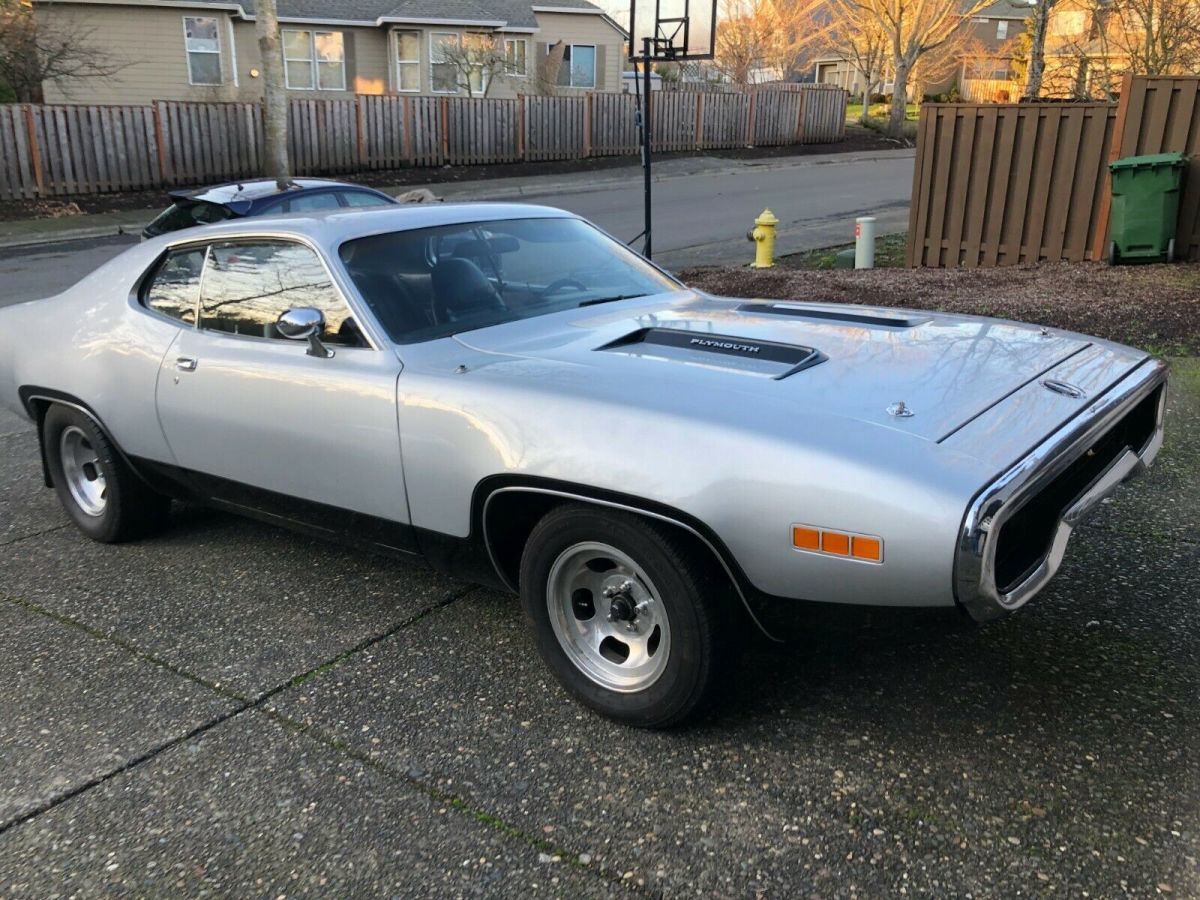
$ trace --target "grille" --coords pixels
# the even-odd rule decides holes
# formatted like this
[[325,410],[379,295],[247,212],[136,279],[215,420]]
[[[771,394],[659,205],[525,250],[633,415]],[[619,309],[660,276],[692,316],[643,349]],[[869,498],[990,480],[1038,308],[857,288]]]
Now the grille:
[[1048,555],[1062,515],[1104,472],[1127,448],[1139,452],[1144,449],[1154,434],[1157,426],[1157,411],[1162,391],[1162,387],[1140,402],[1070,465],[1023,503],[1002,525],[996,538],[995,578],[998,591],[1003,594],[1017,587],[1038,568]]

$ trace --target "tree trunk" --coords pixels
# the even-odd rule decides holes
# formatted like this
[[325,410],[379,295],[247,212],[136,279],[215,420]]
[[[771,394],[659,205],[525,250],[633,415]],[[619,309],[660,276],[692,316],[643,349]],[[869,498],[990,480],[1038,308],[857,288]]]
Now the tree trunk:
[[1048,19],[1052,0],[1038,0],[1032,16],[1031,42],[1027,64],[1026,81],[1022,98],[1028,100],[1036,100],[1040,94],[1045,66],[1044,51]]
[[256,4],[256,27],[261,59],[263,83],[263,107],[265,176],[275,179],[280,189],[286,188],[291,182],[288,142],[288,102],[285,85],[283,56],[276,0],[259,0]]
[[868,78],[863,89],[862,98],[862,110],[860,114],[860,124],[865,125],[869,118],[870,100],[872,92],[871,90],[872,86]]
[[888,122],[887,131],[888,136],[898,139],[902,138],[907,111],[907,91],[909,72],[909,63],[896,59],[892,98]]

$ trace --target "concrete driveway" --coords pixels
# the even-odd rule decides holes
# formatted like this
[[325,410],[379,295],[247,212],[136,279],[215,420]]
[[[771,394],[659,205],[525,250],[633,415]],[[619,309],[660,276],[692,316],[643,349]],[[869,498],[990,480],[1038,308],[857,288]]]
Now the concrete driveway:
[[612,896],[1092,896],[1200,896],[1200,674],[1196,638],[1200,624],[1200,365],[1184,360],[1173,381],[1165,452],[1152,474],[1118,496],[1077,534],[1061,575],[1029,609],[983,630],[934,616],[889,617],[870,628],[821,627],[787,651],[753,647],[738,670],[725,715],[690,730],[663,734],[631,731],[593,716],[567,698],[534,657],[514,599],[200,508],[179,508],[167,535],[122,547],[91,544],[68,525],[51,491],[41,488],[34,433],[23,419],[0,416],[0,897],[70,896]]

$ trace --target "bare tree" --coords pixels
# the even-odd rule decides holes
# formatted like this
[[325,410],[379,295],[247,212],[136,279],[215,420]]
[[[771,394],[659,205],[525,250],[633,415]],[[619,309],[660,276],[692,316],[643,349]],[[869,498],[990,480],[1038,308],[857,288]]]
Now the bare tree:
[[1045,46],[1050,17],[1057,0],[1034,0],[1033,7],[1026,23],[1027,45],[1022,48],[1024,52],[1025,80],[1023,94],[1025,100],[1035,100],[1040,96],[1045,68]]
[[857,20],[860,13],[868,20],[873,20],[884,34],[889,50],[893,89],[887,128],[888,135],[897,139],[902,136],[906,114],[907,98],[910,79],[922,57],[937,50],[957,35],[966,22],[995,0],[971,0],[962,4],[948,0],[829,0],[835,20],[850,10]]
[[1112,55],[1124,60],[1130,70],[1138,74],[1159,75],[1175,75],[1192,74],[1200,70],[1200,0],[1112,0],[1108,10],[1099,14],[1098,28]]
[[261,59],[263,83],[263,106],[265,175],[275,179],[281,190],[292,184],[289,152],[288,98],[286,93],[282,47],[276,0],[258,0],[255,11],[256,29]]
[[535,92],[541,95],[551,96],[557,93],[559,85],[558,80],[560,72],[565,61],[566,46],[564,41],[560,40],[548,48],[548,51],[544,58],[535,61],[534,81],[533,85]]
[[862,8],[840,3],[829,30],[827,47],[848,62],[861,80],[862,110],[860,114],[860,124],[869,120],[870,98],[880,84],[888,58],[889,47],[885,33],[873,16]]
[[714,65],[723,77],[735,84],[750,84],[766,75],[773,79],[781,79],[793,72],[807,50],[823,41],[829,28],[823,0],[721,0],[716,39]]
[[1200,0],[1057,0],[1048,25],[1046,56],[1054,61],[1053,70],[1048,64],[1043,76],[1041,92],[1056,96],[1071,96],[1078,99],[1111,98],[1117,91],[1122,74],[1127,71],[1152,75],[1185,75],[1200,71]]
[[70,96],[72,80],[111,76],[127,65],[104,51],[92,41],[93,30],[81,27],[69,18],[60,14],[49,20],[36,21],[31,5],[21,0],[0,0],[0,81],[8,85],[18,102],[39,102],[44,82],[54,82],[65,95]]
[[508,61],[503,41],[491,34],[475,33],[465,33],[455,42],[448,42],[438,46],[435,64],[444,66],[453,73],[455,83],[471,97],[487,97],[494,83],[505,76],[508,69]]

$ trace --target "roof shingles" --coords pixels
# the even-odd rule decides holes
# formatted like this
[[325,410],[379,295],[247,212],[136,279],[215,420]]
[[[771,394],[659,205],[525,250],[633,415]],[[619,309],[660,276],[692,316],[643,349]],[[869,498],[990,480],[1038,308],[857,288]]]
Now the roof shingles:
[[[335,0],[279,0],[278,12],[281,19],[310,19],[320,21],[362,22],[371,24],[390,19],[430,22],[448,21],[459,22],[501,23],[505,26],[516,28],[537,28],[532,2],[524,0]],[[573,9],[601,14],[602,10],[587,0],[546,0],[545,5],[563,9]],[[254,0],[199,0],[203,2],[221,3],[238,2],[249,16],[254,14]]]

